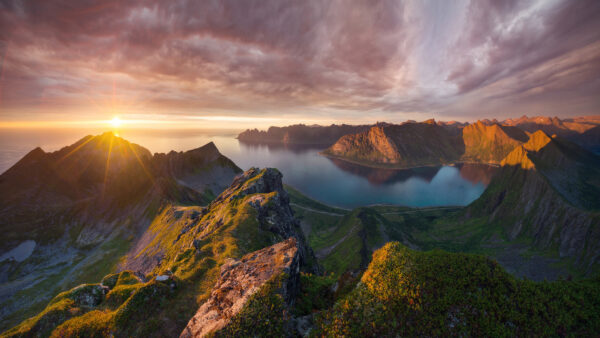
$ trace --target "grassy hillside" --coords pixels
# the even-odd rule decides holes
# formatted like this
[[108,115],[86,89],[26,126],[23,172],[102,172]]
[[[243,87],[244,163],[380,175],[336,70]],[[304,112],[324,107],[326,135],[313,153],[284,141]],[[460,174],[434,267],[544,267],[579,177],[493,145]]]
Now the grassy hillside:
[[535,335],[550,336],[572,334],[579,336],[593,335],[600,330],[600,280],[541,282],[534,282],[516,279],[505,271],[495,262],[481,256],[465,254],[453,254],[438,250],[426,252],[415,251],[393,241],[374,253],[373,260],[363,275],[360,284],[348,295],[336,303],[332,310],[323,312],[317,322],[314,336],[417,336],[528,336]]
[[[107,289],[98,284],[73,289],[54,298],[42,312],[3,334],[8,337],[24,335],[89,336],[103,336],[109,333],[119,336],[178,336],[198,307],[208,296],[219,273],[219,267],[229,258],[236,258],[293,236],[303,243],[303,237],[298,226],[291,217],[286,194],[281,185],[281,175],[276,169],[251,169],[234,181],[231,186],[205,209],[194,207],[165,208],[147,230],[152,240],[139,242],[140,247],[130,259],[134,260],[142,256],[151,258],[142,261],[145,268],[147,282],[137,279],[136,283],[119,284],[122,279],[132,280],[130,272],[105,277],[103,283]],[[305,261],[310,261],[307,250],[303,248]],[[122,266],[127,267],[129,262],[125,261]],[[166,276],[160,281],[156,276]],[[93,305],[86,301],[94,299]],[[159,250],[159,256],[153,255]]]

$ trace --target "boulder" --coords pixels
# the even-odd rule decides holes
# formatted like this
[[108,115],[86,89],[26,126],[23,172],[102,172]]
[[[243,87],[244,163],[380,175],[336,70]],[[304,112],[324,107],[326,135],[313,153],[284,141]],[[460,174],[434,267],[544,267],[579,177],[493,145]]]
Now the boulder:
[[282,283],[282,287],[279,292],[287,304],[291,304],[297,294],[299,286],[300,257],[296,239],[292,237],[287,240],[257,251],[247,254],[239,260],[229,259],[221,268],[220,276],[212,291],[209,299],[202,305],[183,331],[179,337],[201,337],[225,327],[237,313],[241,311],[249,298],[271,279],[285,273],[286,281]]

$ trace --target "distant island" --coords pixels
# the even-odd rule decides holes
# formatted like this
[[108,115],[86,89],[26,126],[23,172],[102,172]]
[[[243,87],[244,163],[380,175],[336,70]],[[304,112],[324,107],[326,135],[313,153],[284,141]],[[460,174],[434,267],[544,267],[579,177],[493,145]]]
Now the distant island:
[[271,127],[266,131],[261,131],[257,129],[249,129],[239,134],[237,137],[240,141],[251,143],[270,143],[293,144],[316,145],[323,145],[328,146],[334,143],[341,137],[348,134],[358,133],[369,129],[369,125],[359,125],[355,126],[346,124],[325,126],[313,125],[309,126],[301,124],[282,127]]

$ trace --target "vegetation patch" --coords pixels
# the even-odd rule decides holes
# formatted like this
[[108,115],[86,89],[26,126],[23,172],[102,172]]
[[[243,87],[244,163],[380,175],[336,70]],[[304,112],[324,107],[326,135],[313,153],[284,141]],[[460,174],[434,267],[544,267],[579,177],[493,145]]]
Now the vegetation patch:
[[481,256],[467,254],[449,253],[439,250],[424,252],[413,251],[396,242],[391,242],[375,253],[372,262],[355,290],[335,304],[331,311],[322,313],[318,318],[315,335],[320,336],[414,336],[418,335],[433,336],[559,336],[570,334],[577,336],[593,335],[600,330],[600,284],[600,280],[543,282],[536,282],[516,279],[506,272],[495,262]]

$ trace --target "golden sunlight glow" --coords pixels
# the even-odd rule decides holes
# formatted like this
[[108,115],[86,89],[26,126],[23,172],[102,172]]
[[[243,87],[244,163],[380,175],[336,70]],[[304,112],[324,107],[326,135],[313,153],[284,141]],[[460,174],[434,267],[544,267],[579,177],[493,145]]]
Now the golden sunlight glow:
[[121,126],[122,124],[122,122],[120,118],[118,117],[114,117],[110,122],[110,123],[113,127],[117,127],[116,128]]

